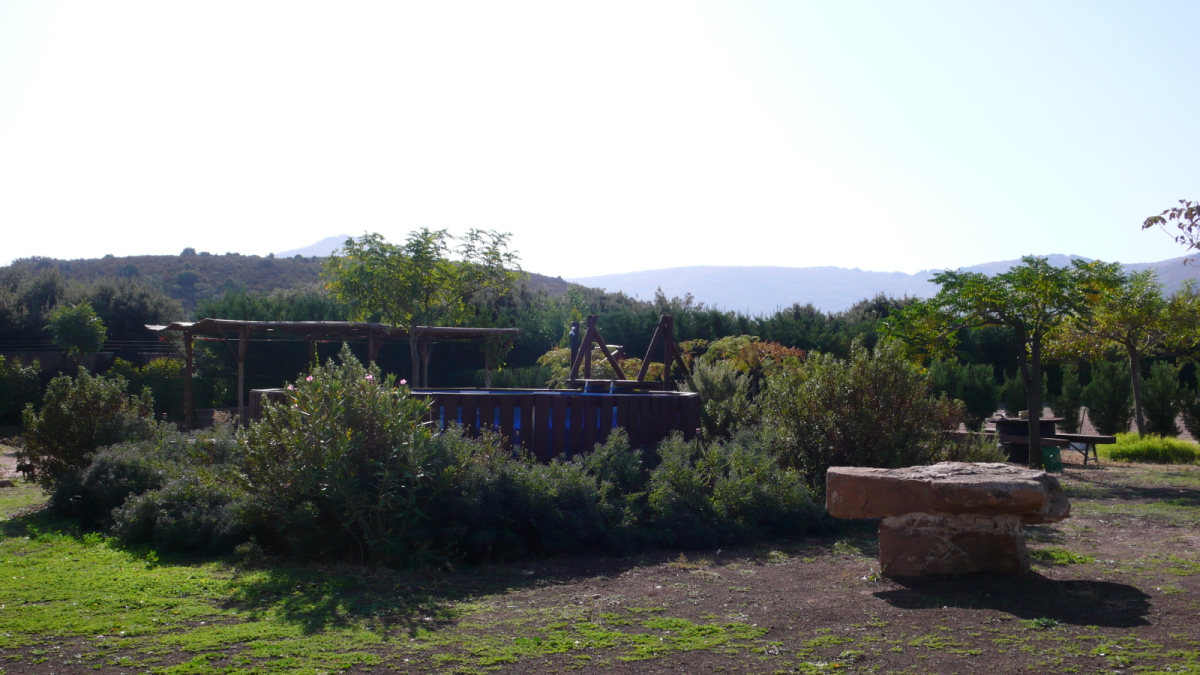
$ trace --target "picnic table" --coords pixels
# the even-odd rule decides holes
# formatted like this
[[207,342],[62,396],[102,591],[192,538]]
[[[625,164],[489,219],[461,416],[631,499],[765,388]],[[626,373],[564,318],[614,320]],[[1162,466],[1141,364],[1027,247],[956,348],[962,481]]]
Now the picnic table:
[[[1096,447],[1099,444],[1116,444],[1116,436],[1081,434],[1077,434],[1057,433],[1056,437],[1069,442],[1070,449],[1074,449],[1081,452],[1083,456],[1084,467],[1089,462],[1089,453],[1092,460],[1099,464],[1098,453]],[[1080,449],[1075,447],[1076,444],[1084,446]]]

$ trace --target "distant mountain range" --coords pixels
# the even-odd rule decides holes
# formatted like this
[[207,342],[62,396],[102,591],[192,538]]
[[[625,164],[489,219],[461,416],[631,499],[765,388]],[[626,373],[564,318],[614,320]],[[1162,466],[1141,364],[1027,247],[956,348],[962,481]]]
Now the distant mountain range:
[[[882,293],[897,297],[910,296],[925,298],[936,294],[938,286],[930,282],[936,270],[926,270],[913,274],[869,271],[836,267],[809,267],[805,268],[694,266],[567,279],[573,283],[651,300],[659,287],[669,297],[691,293],[697,301],[716,307],[757,315],[771,312],[799,303],[811,303],[822,311],[833,312],[845,310],[858,301]],[[1200,267],[1184,266],[1184,256],[1164,261],[1123,265],[1127,271],[1136,271],[1152,268],[1156,269],[1168,292],[1174,292],[1185,279],[1200,279]],[[960,269],[991,275],[1002,272],[1018,264],[1020,259],[985,263]],[[1052,254],[1047,257],[1052,264],[1065,267],[1074,259],[1091,260],[1077,255]]]
[[340,248],[350,236],[348,235],[339,235],[328,237],[308,246],[300,248],[276,253],[276,257],[282,258],[300,255],[306,257],[314,256],[323,257],[329,256],[331,252]]

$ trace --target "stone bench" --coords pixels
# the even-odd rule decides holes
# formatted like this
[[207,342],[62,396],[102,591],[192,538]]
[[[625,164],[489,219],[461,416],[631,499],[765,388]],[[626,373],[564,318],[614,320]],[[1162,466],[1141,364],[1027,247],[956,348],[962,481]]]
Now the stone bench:
[[1062,521],[1070,515],[1070,505],[1056,478],[1046,473],[998,463],[943,462],[935,465],[892,469],[849,467],[830,467],[826,477],[827,510],[833,517],[850,519],[882,518],[879,528],[881,573],[891,576],[911,576],[935,574],[957,574],[986,571],[1022,574],[1030,570],[1022,525]]

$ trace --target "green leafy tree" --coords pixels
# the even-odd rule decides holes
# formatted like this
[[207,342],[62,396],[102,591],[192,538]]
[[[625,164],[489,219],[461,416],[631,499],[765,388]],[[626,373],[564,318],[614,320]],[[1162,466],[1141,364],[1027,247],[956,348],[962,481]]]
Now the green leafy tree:
[[348,239],[342,248],[326,260],[323,274],[335,295],[350,306],[352,316],[358,319],[378,318],[408,331],[414,381],[428,387],[428,346],[422,340],[422,328],[440,325],[457,325],[474,313],[472,301],[480,295],[506,295],[520,277],[517,254],[508,250],[509,234],[471,229],[452,246],[455,239],[447,231],[424,228],[410,233],[402,245],[391,244],[378,234],[368,234],[356,239]]
[[48,329],[51,333],[54,344],[66,351],[69,356],[92,354],[100,351],[107,337],[107,331],[103,323],[90,304],[85,302],[72,305],[61,304],[50,313]]
[[1155,227],[1160,227],[1166,231],[1168,224],[1174,223],[1179,231],[1179,235],[1172,235],[1176,242],[1192,250],[1200,249],[1200,202],[1194,202],[1187,200],[1179,200],[1179,206],[1166,209],[1158,215],[1147,218],[1142,225],[1143,230]]
[[1163,297],[1163,288],[1153,269],[1121,276],[1120,282],[1097,297],[1092,311],[1085,316],[1072,317],[1056,335],[1050,348],[1053,353],[1082,357],[1101,358],[1114,347],[1123,350],[1128,360],[1134,407],[1134,419],[1138,433],[1147,433],[1143,376],[1143,359],[1168,353],[1185,347],[1195,329],[1200,303],[1189,284],[1169,299]]
[[[932,281],[941,285],[939,293],[931,299],[915,303],[894,313],[883,322],[884,335],[904,340],[912,349],[943,352],[956,343],[959,331],[994,326],[1010,328],[1017,347],[1018,371],[1026,386],[1030,422],[1029,447],[1039,449],[1041,440],[1040,425],[1043,382],[1043,353],[1048,339],[1067,319],[1087,313],[1096,294],[1119,279],[1119,265],[1075,260],[1071,267],[1061,268],[1051,265],[1045,257],[1026,256],[1021,265],[994,276],[971,272],[949,271],[937,273]],[[1040,462],[1040,453],[1030,452],[1031,462]]]

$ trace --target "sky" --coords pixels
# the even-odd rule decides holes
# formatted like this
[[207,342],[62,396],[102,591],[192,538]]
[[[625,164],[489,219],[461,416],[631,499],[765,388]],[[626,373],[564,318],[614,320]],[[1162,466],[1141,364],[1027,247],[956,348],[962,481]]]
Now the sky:
[[1183,199],[1200,199],[1200,85],[1200,3],[1190,2],[728,2],[252,2],[0,2],[0,264],[32,255],[65,258],[178,253],[181,249],[259,254],[298,248],[332,235],[377,232],[396,242],[418,227],[509,231],[526,270],[567,278],[693,265],[835,266],[910,273],[1055,252],[1130,263],[1162,260],[1186,253],[1162,231],[1141,231],[1140,222]]

